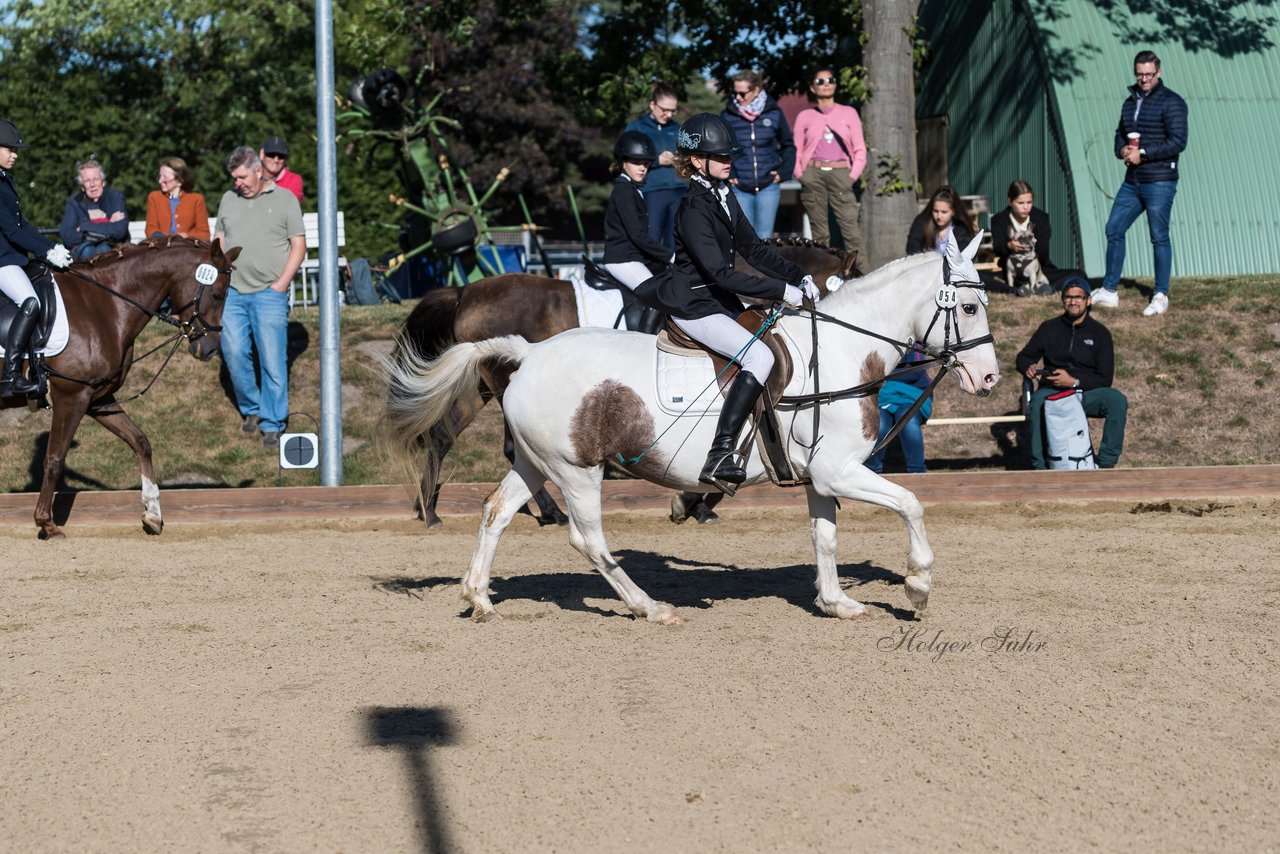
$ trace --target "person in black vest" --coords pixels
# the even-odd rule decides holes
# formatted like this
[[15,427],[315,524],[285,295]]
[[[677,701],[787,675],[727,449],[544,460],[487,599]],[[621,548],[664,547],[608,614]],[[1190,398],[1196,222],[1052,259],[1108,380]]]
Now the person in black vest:
[[[647,205],[642,190],[650,165],[655,159],[655,150],[650,138],[641,131],[630,130],[622,133],[614,145],[615,162],[610,167],[616,178],[604,219],[605,243],[603,268],[631,291],[653,275],[667,269],[673,259],[672,253],[650,235]],[[637,331],[656,335],[661,323],[661,312],[647,306]]]
[[3,375],[0,379],[0,397],[31,394],[38,391],[38,385],[19,371],[38,319],[40,306],[33,287],[24,270],[30,253],[43,258],[55,267],[64,268],[71,264],[72,258],[65,246],[50,241],[23,218],[17,190],[10,172],[18,158],[18,150],[27,146],[17,128],[8,121],[0,120],[0,290],[20,308],[10,328],[5,347],[6,356]]
[[1119,301],[1118,288],[1126,253],[1126,232],[1145,210],[1154,252],[1154,294],[1143,316],[1161,315],[1167,310],[1172,251],[1169,228],[1172,205],[1177,191],[1179,174],[1178,159],[1186,147],[1188,136],[1187,107],[1185,100],[1162,83],[1160,60],[1153,51],[1141,51],[1134,58],[1135,83],[1123,105],[1114,140],[1115,155],[1127,165],[1125,179],[1116,195],[1106,227],[1107,245],[1105,273],[1102,286],[1092,299],[1095,306],[1116,307]]
[[1042,422],[1045,401],[1052,393],[1073,388],[1082,390],[1082,405],[1087,416],[1105,418],[1102,439],[1097,456],[1099,468],[1113,468],[1122,452],[1128,403],[1124,394],[1112,387],[1115,359],[1113,339],[1109,330],[1089,314],[1091,292],[1087,280],[1067,282],[1062,294],[1064,314],[1043,322],[1027,344],[1016,356],[1017,372],[1030,380],[1039,380],[1039,388],[1033,393],[1027,415],[1029,424],[1032,464],[1035,469],[1046,469]]
[[[673,268],[642,283],[636,294],[644,302],[667,313],[681,330],[711,349],[738,362],[741,368],[727,394],[710,451],[699,481],[717,486],[717,481],[739,484],[746,480],[745,468],[732,458],[737,436],[763,389],[774,362],[772,352],[735,321],[742,310],[741,295],[799,306],[806,297],[816,305],[821,293],[811,277],[794,264],[778,256],[761,241],[726,182],[738,146],[732,130],[721,117],[702,112],[685,122],[678,138],[677,173],[692,182],[676,216],[676,260]],[[735,254],[740,254],[766,278],[735,271]]]

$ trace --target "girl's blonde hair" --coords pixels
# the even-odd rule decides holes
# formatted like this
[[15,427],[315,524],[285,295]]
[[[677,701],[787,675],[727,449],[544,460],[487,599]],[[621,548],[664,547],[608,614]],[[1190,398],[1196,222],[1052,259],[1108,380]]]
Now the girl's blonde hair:
[[687,180],[697,173],[697,169],[692,162],[692,152],[684,149],[681,149],[676,151],[674,167],[676,174],[681,178]]

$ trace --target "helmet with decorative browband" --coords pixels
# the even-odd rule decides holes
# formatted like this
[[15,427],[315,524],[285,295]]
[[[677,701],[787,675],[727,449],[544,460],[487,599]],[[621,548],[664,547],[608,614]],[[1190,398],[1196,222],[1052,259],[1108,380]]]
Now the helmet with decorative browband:
[[713,155],[731,155],[739,153],[741,149],[732,130],[721,117],[710,113],[699,113],[690,118],[681,125],[678,135],[677,148],[692,154]]

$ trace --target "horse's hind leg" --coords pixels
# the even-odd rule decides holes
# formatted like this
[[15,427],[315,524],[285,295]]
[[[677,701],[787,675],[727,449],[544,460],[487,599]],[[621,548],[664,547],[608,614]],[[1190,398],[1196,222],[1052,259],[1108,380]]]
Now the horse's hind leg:
[[593,566],[606,580],[634,615],[655,623],[666,625],[676,625],[684,622],[670,605],[651,598],[626,574],[608,550],[603,533],[600,489],[603,473],[603,466],[590,469],[572,468],[564,477],[555,479],[569,506],[570,541],[572,545],[590,561]]
[[106,401],[107,409],[90,413],[94,419],[109,431],[124,441],[134,452],[139,462],[141,483],[142,522],[145,533],[158,536],[164,529],[159,497],[160,492],[153,468],[152,449],[148,438],[136,425],[125,411],[113,401]]
[[[552,524],[562,526],[568,524],[568,518],[551,497],[544,487],[538,487],[533,494],[533,498],[539,509],[539,515],[535,518],[540,527]],[[515,459],[515,448],[510,429],[504,420],[504,454],[514,465]]]
[[441,487],[439,477],[444,458],[452,448],[454,438],[466,429],[486,402],[485,396],[477,395],[473,400],[456,402],[450,411],[447,420],[436,425],[420,440],[431,443],[431,449],[420,480],[417,507],[420,519],[426,522],[429,528],[439,527],[443,524],[436,511]]
[[516,514],[529,500],[534,490],[542,487],[543,477],[529,465],[518,460],[496,489],[487,497],[483,508],[477,546],[470,565],[462,581],[462,597],[472,608],[472,620],[481,621],[498,616],[491,600],[490,580],[493,560],[500,538]]
[[55,408],[43,468],[43,478],[33,517],[41,539],[55,539],[65,537],[60,528],[53,522],[53,504],[54,492],[63,473],[66,453],[90,402],[91,390],[86,387],[78,387],[70,393],[64,393],[64,389],[58,388],[54,394]]

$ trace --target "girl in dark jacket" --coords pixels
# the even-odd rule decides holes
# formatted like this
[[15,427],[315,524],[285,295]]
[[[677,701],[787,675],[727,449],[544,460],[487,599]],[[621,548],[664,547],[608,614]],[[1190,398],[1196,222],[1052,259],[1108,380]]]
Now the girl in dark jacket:
[[[616,178],[604,219],[605,243],[603,267],[616,280],[632,291],[651,276],[668,268],[673,255],[661,244],[650,236],[648,210],[641,190],[650,166],[656,156],[652,142],[646,134],[633,130],[624,132],[615,143],[614,151],[615,161],[611,168]],[[635,331],[656,335],[661,323],[661,312],[648,306]]]
[[20,372],[31,335],[39,318],[40,306],[33,287],[24,270],[30,253],[45,259],[53,266],[63,268],[71,264],[72,258],[65,246],[50,241],[23,218],[16,188],[10,172],[18,158],[18,149],[27,147],[16,127],[8,121],[0,120],[0,291],[20,308],[12,323],[5,346],[6,355],[3,376],[0,380],[0,397],[31,394],[39,390],[38,385]]
[[[738,485],[747,478],[743,466],[732,457],[737,437],[762,390],[774,362],[771,351],[735,321],[743,309],[738,294],[798,306],[807,298],[816,304],[820,293],[810,276],[772,251],[760,240],[726,183],[737,144],[732,131],[720,117],[703,112],[683,124],[678,141],[677,172],[692,182],[676,216],[676,264],[668,271],[644,282],[636,292],[641,300],[668,313],[679,328],[714,351],[737,361],[741,367],[726,397],[711,449],[699,481],[719,486],[718,481]],[[735,252],[768,277],[759,277],[735,271]]]
[[954,239],[962,250],[971,242],[975,233],[968,221],[959,194],[951,185],[943,185],[935,191],[925,209],[914,220],[907,239],[906,250],[907,255],[936,251],[945,255],[948,242]]
[[[1034,205],[1034,190],[1026,181],[1016,180],[1008,187],[1009,206],[993,216],[991,222],[993,250],[1003,270],[1009,270],[1009,255],[1018,252],[1027,252],[1029,245],[1033,246],[1040,267],[1048,283],[1048,288],[1038,288],[1031,284],[1017,288],[1015,292],[1018,296],[1041,295],[1063,290],[1065,282],[1085,279],[1081,270],[1056,268],[1050,259],[1051,223],[1047,213]],[[1013,232],[1028,232],[1032,238],[1031,242],[1011,236]]]

